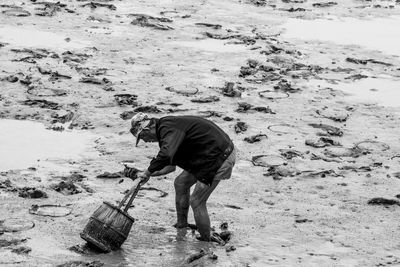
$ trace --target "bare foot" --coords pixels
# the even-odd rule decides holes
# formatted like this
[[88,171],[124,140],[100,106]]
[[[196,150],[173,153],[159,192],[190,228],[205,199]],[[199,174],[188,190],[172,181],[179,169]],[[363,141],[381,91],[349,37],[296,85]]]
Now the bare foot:
[[199,228],[196,225],[187,223],[181,224],[176,223],[172,226],[178,229],[181,228],[188,228],[193,230],[197,230]]
[[208,240],[205,238],[200,236],[196,236],[196,239],[200,241],[209,242],[214,242],[219,244],[220,245],[224,246],[226,243],[226,242],[222,240],[218,233],[214,233],[216,232],[212,233],[209,239]]

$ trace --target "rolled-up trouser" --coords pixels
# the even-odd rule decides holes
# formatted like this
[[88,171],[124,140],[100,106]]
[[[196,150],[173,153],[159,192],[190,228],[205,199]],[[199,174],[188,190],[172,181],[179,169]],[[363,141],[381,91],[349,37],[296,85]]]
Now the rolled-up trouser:
[[234,148],[231,153],[218,170],[214,178],[214,182],[216,180],[225,180],[230,178],[232,173],[232,170],[235,164],[236,160],[236,148]]

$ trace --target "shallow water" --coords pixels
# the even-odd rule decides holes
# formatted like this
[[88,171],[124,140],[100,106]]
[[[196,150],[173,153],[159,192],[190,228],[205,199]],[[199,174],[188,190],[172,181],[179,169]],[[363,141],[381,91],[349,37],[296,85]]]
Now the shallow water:
[[208,51],[212,52],[227,53],[232,53],[237,52],[244,51],[247,49],[242,45],[226,44],[225,41],[210,39],[203,39],[205,40],[189,41],[173,42],[174,45],[176,45],[193,48],[195,49]]
[[[196,241],[194,237],[188,230],[185,236],[184,232],[177,234],[176,229],[171,227],[167,227],[165,232],[157,233],[151,233],[149,226],[140,224],[136,221],[132,228],[130,235],[121,248],[122,249],[106,254],[102,254],[96,255],[96,259],[102,261],[108,266],[181,266],[182,262],[190,255],[198,252],[202,249],[208,250],[216,245],[203,242]],[[148,254],[150,250],[152,254]]]
[[78,159],[86,155],[85,153],[94,137],[90,134],[83,132],[81,133],[74,131],[55,132],[57,131],[46,130],[44,125],[36,122],[29,121],[7,120],[0,120],[0,170],[19,169],[40,165],[47,159]]
[[26,47],[52,48],[55,49],[74,49],[83,48],[89,45],[91,43],[84,41],[72,40],[68,42],[65,39],[69,36],[65,36],[51,32],[37,30],[33,28],[28,28],[9,26],[2,26],[0,29],[0,41],[3,42],[8,43],[15,46]]
[[358,102],[369,103],[376,103],[383,106],[392,107],[400,107],[400,82],[388,79],[380,78],[367,78],[351,83],[340,83],[336,88],[350,94],[349,98]]
[[369,49],[381,51],[385,53],[400,56],[400,17],[391,17],[387,18],[360,19],[352,18],[342,18],[309,20],[295,19],[291,18],[282,26],[285,30],[283,34],[284,38],[293,38],[305,40],[311,40],[328,41],[345,45],[359,45]]
[[323,80],[316,80],[310,81],[310,84],[333,88],[334,89],[341,90],[347,94],[348,94],[346,98],[351,101],[363,103],[367,103],[376,104],[383,106],[390,107],[400,107],[400,82],[392,79],[386,78],[366,78],[354,82],[348,83],[344,83],[330,84]]

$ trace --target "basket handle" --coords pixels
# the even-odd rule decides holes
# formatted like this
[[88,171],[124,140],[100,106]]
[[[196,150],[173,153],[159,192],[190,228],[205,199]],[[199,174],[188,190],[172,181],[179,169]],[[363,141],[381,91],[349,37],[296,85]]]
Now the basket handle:
[[[141,184],[141,180],[139,179],[135,180],[134,182],[138,184],[134,184],[131,189],[127,192],[121,202],[119,203],[118,208],[121,209],[123,209],[122,208],[128,199],[130,195],[131,197],[127,205],[124,210],[125,211],[129,208],[134,198],[135,198],[140,188]],[[128,208],[126,208],[127,206]]]
[[142,183],[139,179],[139,181],[132,194],[131,197],[128,202],[124,209],[125,212],[127,212],[131,205],[138,192],[139,191],[142,184]]

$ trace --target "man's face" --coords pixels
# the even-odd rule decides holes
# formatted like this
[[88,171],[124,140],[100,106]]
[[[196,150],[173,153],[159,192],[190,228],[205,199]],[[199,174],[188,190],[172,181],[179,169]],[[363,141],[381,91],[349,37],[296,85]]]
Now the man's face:
[[155,132],[156,131],[152,131],[152,129],[146,128],[140,132],[138,137],[144,141],[145,142],[156,142],[157,140]]
[[135,137],[137,137],[137,131],[138,133],[137,129],[133,128],[130,128],[130,133]]

